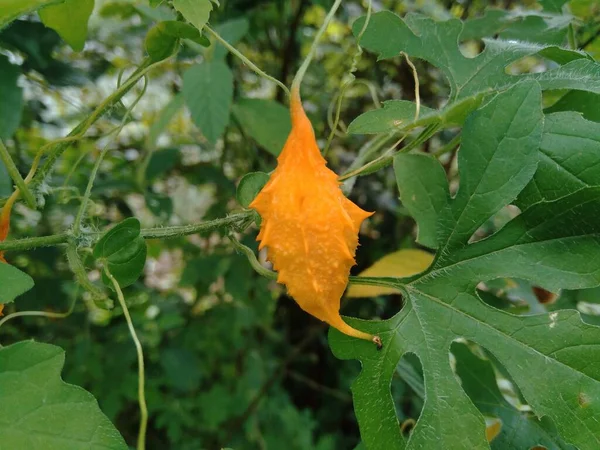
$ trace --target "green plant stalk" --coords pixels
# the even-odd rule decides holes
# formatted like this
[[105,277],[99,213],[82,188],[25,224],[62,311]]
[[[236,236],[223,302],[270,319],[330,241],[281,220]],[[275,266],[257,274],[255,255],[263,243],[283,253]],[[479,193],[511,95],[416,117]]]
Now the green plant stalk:
[[70,270],[73,272],[78,283],[91,294],[94,300],[99,300],[106,299],[105,293],[99,288],[89,281],[85,267],[77,252],[77,248],[74,242],[70,242],[67,247],[66,254]]
[[[232,214],[226,217],[200,223],[180,226],[141,229],[141,235],[146,239],[165,239],[174,238],[206,232],[218,229],[233,229],[240,232],[253,222],[253,211],[245,211],[240,213]],[[0,242],[0,251],[21,251],[44,247],[56,246],[73,243],[73,248],[77,249],[74,244],[75,238],[71,232],[60,233],[60,234],[38,237],[19,239]],[[79,237],[84,237],[90,245],[98,241],[103,233],[97,232],[92,233],[82,233]]]
[[137,444],[137,450],[145,450],[146,433],[148,418],[148,413],[145,395],[145,371],[143,349],[134,327],[131,317],[122,292],[118,282],[109,271],[107,265],[104,265],[104,272],[112,284],[116,292],[119,303],[123,311],[128,327],[132,339],[136,348],[138,363],[138,399],[140,411],[140,421]]
[[335,1],[325,18],[314,39],[308,54],[298,70],[292,82],[292,91],[296,90],[299,91],[302,80],[315,54],[319,42],[321,38],[342,2],[341,0],[335,0]]
[[330,148],[331,143],[337,131],[340,119],[342,103],[347,90],[354,82],[356,78],[353,73],[357,70],[358,63],[362,54],[362,48],[360,45],[360,41],[366,30],[370,21],[372,9],[372,1],[368,0],[367,12],[365,21],[357,37],[357,50],[353,56],[351,67],[348,74],[348,80],[342,86],[339,92],[336,107],[335,119],[331,125],[331,130],[329,135],[323,152],[325,158]]
[[141,236],[147,239],[159,239],[172,238],[196,234],[219,229],[229,228],[238,231],[244,230],[247,226],[253,222],[253,212],[249,210],[240,213],[232,214],[226,217],[196,224],[159,228],[141,229]]
[[5,323],[10,320],[20,317],[33,316],[44,317],[54,319],[62,319],[67,317],[71,315],[74,309],[77,298],[77,291],[74,295],[68,310],[63,313],[58,313],[43,311],[26,311],[16,312],[8,315],[0,320],[0,327]]
[[391,164],[395,155],[399,153],[407,153],[419,146],[433,136],[442,126],[438,124],[431,124],[425,128],[417,138],[406,146],[399,150],[389,154],[386,152],[381,156],[357,169],[346,173],[339,177],[339,180],[342,181],[354,177],[369,174]]
[[265,72],[260,69],[238,50],[224,39],[215,31],[206,24],[203,28],[210,34],[233,54],[241,60],[252,70],[260,76],[276,84],[283,89],[287,96],[290,97],[290,92],[288,88],[279,80],[269,75]]
[[0,141],[0,158],[3,162],[10,176],[19,190],[20,193],[26,201],[29,206],[34,209],[38,206],[35,199],[31,192],[28,188],[24,180],[21,176],[9,153],[1,139]]
[[16,251],[27,250],[44,247],[49,247],[56,246],[68,243],[72,237],[71,233],[64,232],[59,234],[37,237],[19,239],[0,242],[0,251]]

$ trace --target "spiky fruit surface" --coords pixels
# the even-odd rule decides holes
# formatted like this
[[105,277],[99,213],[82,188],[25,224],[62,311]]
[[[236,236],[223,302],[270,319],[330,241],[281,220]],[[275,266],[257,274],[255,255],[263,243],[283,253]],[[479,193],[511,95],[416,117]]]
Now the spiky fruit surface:
[[258,211],[262,218],[261,229],[257,239],[261,241],[259,248],[267,247],[268,258],[278,272],[278,282],[286,285],[289,293],[305,311],[345,333],[358,338],[372,340],[372,336],[354,329],[345,323],[339,315],[340,299],[347,285],[350,269],[355,263],[354,257],[358,242],[358,234],[361,223],[372,214],[363,210],[345,197],[341,190],[337,175],[327,167],[317,145],[313,128],[304,111],[298,92],[293,91],[291,103],[292,130],[278,159],[278,165],[265,186],[250,206]]

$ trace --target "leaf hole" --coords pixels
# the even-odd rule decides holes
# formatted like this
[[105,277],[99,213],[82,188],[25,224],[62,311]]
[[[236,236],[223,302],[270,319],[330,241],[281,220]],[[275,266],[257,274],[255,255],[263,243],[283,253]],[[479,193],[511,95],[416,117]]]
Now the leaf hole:
[[536,74],[545,72],[549,69],[557,66],[557,64],[539,55],[529,55],[518,59],[505,67],[505,74],[510,75]]
[[521,211],[516,205],[507,205],[495,214],[479,227],[467,242],[472,243],[479,241],[492,235],[504,227],[509,222],[520,215]]
[[[492,449],[517,448],[531,449],[536,448],[562,448],[565,444],[558,434],[552,420],[545,416],[539,420],[532,411],[530,406],[526,404],[518,388],[512,380],[507,370],[496,359],[492,354],[479,345],[464,339],[458,339],[451,344],[450,362],[463,389],[480,412],[486,419],[486,435]],[[499,428],[494,418],[502,421]]]
[[422,410],[425,396],[425,391],[422,367],[420,360],[414,353],[405,353],[398,363],[392,378],[391,389],[391,394],[394,402],[396,413],[400,427],[400,432],[407,438],[414,428]]

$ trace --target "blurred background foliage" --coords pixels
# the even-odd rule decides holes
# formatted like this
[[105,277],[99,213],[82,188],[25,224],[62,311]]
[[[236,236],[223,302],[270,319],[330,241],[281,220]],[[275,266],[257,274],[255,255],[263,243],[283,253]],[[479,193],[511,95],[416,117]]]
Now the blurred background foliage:
[[[278,285],[257,275],[220,232],[151,242],[143,278],[124,291],[144,347],[147,364],[147,396],[150,413],[148,449],[214,449],[225,445],[238,449],[314,449],[352,449],[360,442],[349,386],[360,369],[357,363],[337,361],[327,346],[326,327],[300,310]],[[42,213],[18,204],[12,219],[12,238],[53,234],[71,226],[94,161],[105,144],[113,147],[103,164],[92,194],[91,225],[98,230],[133,215],[146,227],[192,223],[221,217],[242,207],[235,201],[236,183],[248,171],[270,171],[290,127],[283,92],[255,74],[216,43],[205,49],[186,41],[176,58],[150,73],[149,88],[116,141],[104,135],[121,120],[126,107],[115,108],[65,153],[46,189],[49,193]],[[154,22],[175,17],[171,9],[133,0],[96,0],[84,51],[76,53],[34,15],[21,18],[0,33],[0,132],[21,172],[26,173],[39,146],[67,134],[79,120],[116,89],[119,72],[130,73],[144,57],[144,37]],[[62,346],[67,352],[64,380],[89,389],[129,443],[134,443],[138,424],[136,356],[120,308],[102,309],[77,287],[60,248],[7,253],[8,261],[32,275],[37,285],[5,310],[65,311],[74,297],[78,298],[73,314],[66,319],[22,318],[6,323],[0,331],[2,345],[30,338]],[[398,1],[373,1],[374,10],[391,9],[400,14],[417,11],[441,21],[455,16],[469,22],[462,49],[467,56],[481,52],[483,36],[567,45],[569,22],[578,46],[600,58],[600,4],[594,0],[572,0],[566,9],[575,17],[561,18],[561,2],[539,1],[549,11],[557,3],[556,16],[540,14],[541,5],[532,0]],[[330,0],[221,0],[209,23],[262,69],[289,85],[329,7]],[[394,250],[415,247],[415,224],[400,203],[391,167],[355,181],[350,196],[364,209],[377,212],[362,229],[355,274]],[[399,58],[376,63],[374,55],[362,54],[355,76],[361,81],[350,88],[342,105],[342,124],[328,157],[331,167],[340,174],[349,167],[366,138],[341,132],[353,118],[389,99],[414,99],[414,80],[408,64]],[[357,48],[349,27],[366,9],[360,1],[346,1],[328,31],[303,83],[303,99],[322,147],[330,131],[331,108]],[[557,299],[518,280],[499,280],[482,287],[496,306],[523,315],[560,307],[578,308],[589,322],[600,324],[600,297],[597,291],[563,292]],[[195,86],[192,69],[202,60],[225,61],[233,75],[232,105],[222,129],[203,134],[196,125],[211,111],[207,92],[212,89],[217,104],[223,103],[221,84]],[[392,391],[405,433],[418,417],[423,401],[418,359],[405,356],[398,367]],[[364,318],[389,318],[402,307],[398,294],[343,301],[342,314]],[[423,105],[441,107],[448,95],[448,84],[439,71],[423,61],[414,61],[419,75]],[[507,69],[516,73],[546,70],[548,62],[539,57],[527,57]],[[426,143],[423,151],[435,152],[451,141],[457,130],[445,130]],[[482,238],[497,230],[514,212],[507,208],[479,231]],[[558,101],[577,102],[576,93],[554,92],[545,96],[547,107]],[[0,199],[9,195],[13,185],[0,162]],[[455,151],[441,157],[450,178],[456,180]],[[588,119],[600,121],[597,104],[578,106]],[[242,240],[256,250],[254,226]],[[138,87],[123,100],[129,106],[139,91]],[[89,262],[91,280],[101,277]]]

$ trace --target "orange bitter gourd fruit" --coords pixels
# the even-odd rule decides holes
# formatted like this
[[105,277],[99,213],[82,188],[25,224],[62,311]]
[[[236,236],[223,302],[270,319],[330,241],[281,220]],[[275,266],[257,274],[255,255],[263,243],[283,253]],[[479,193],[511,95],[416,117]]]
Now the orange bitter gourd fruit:
[[358,234],[362,221],[373,214],[363,210],[343,195],[337,175],[328,168],[317,145],[313,128],[303,109],[298,89],[293,89],[290,104],[292,128],[284,147],[278,158],[277,167],[250,206],[260,213],[262,220],[260,232],[257,238],[260,242],[259,249],[267,247],[267,257],[278,274],[277,282],[285,284],[289,293],[303,310],[350,336],[373,341],[380,345],[379,338],[353,328],[343,321],[339,313],[341,297],[347,285],[350,269],[355,263],[354,257],[358,242]]
[[[0,242],[3,242],[6,238],[8,236],[10,224],[10,216],[13,202],[11,198],[5,205],[0,214]],[[4,252],[0,250],[0,263],[6,263],[6,260],[4,258]],[[4,304],[0,304],[0,315],[1,317],[4,308]]]

